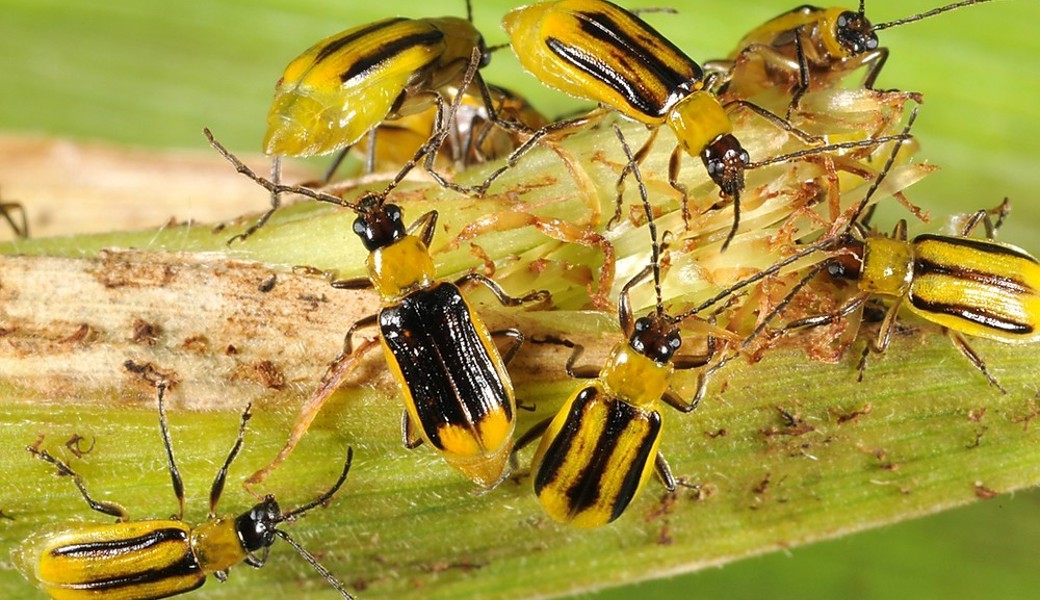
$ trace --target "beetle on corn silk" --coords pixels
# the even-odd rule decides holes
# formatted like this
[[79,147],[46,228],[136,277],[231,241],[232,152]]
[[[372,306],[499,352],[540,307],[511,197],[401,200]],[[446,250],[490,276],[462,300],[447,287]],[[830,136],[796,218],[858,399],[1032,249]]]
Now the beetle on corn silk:
[[[693,400],[687,401],[670,389],[673,372],[707,365],[714,354],[714,339],[709,337],[707,355],[677,355],[682,343],[678,320],[664,312],[661,291],[660,247],[652,211],[636,159],[621,134],[615,126],[639,188],[651,237],[651,263],[623,287],[618,302],[619,323],[627,341],[614,346],[602,367],[574,367],[583,350],[581,346],[565,340],[550,339],[545,342],[561,344],[574,349],[565,366],[569,376],[593,380],[574,392],[555,416],[534,426],[517,441],[517,450],[540,437],[540,442],[531,466],[535,492],[546,513],[555,521],[583,528],[600,527],[619,518],[655,471],[669,491],[674,491],[677,483],[659,448],[663,429],[662,416],[658,409],[659,400],[686,414],[696,409],[705,391],[708,371],[701,373]],[[657,302],[656,307],[644,317],[634,318],[629,294],[631,289],[652,275]],[[707,302],[683,315],[685,319],[712,306]]]
[[[1040,340],[1040,262],[1024,250],[992,239],[995,229],[986,210],[981,210],[972,215],[958,235],[922,234],[908,240],[906,220],[899,221],[890,237],[871,231],[861,218],[873,194],[892,168],[901,145],[897,144],[884,167],[862,200],[850,209],[847,224],[839,233],[825,237],[759,275],[775,273],[778,267],[815,252],[830,251],[836,254],[816,265],[800,280],[762,323],[762,328],[811,281],[822,273],[835,282],[845,281],[854,284],[856,293],[832,313],[809,316],[786,323],[784,331],[830,324],[864,309],[868,301],[877,298],[889,301],[876,338],[869,339],[859,364],[860,380],[869,351],[882,352],[889,346],[899,311],[904,306],[918,317],[940,326],[959,351],[998,389],[1005,392],[964,336],[976,336],[1007,343],[1030,343]],[[968,237],[981,223],[986,227],[987,239]],[[916,116],[915,112],[904,131],[908,131]],[[1004,205],[997,210],[1003,214]]]
[[[681,195],[684,219],[689,222],[688,190],[679,179],[682,151],[700,157],[711,180],[726,198],[732,199],[733,223],[723,241],[722,250],[726,249],[736,234],[740,223],[740,197],[745,185],[744,171],[813,154],[883,143],[884,138],[816,147],[754,163],[735,135],[729,109],[745,108],[810,145],[819,141],[762,108],[741,100],[723,104],[712,90],[700,66],[638,16],[605,0],[558,0],[516,8],[502,19],[513,49],[523,67],[543,83],[575,97],[592,100],[650,128],[650,137],[635,154],[637,164],[648,154],[661,128],[667,124],[678,140],[669,160],[669,184]],[[548,125],[534,134],[510,156],[505,165],[490,174],[481,187],[485,189],[493,179],[513,165],[541,137],[589,120],[587,116]],[[624,167],[618,180],[619,200],[612,223],[620,218],[622,185],[633,165]]]
[[726,81],[720,85],[720,94],[727,98],[748,99],[770,88],[790,89],[791,98],[787,111],[788,116],[797,108],[802,98],[809,90],[833,86],[855,71],[867,69],[861,86],[872,89],[889,55],[888,48],[881,46],[876,32],[898,26],[971,5],[986,3],[992,0],[966,0],[950,4],[908,17],[874,25],[865,15],[865,0],[860,0],[858,12],[839,7],[826,8],[807,5],[800,6],[776,17],[757,27],[745,36],[725,61],[713,61],[708,67],[725,73]]
[[[459,289],[469,283],[484,285],[505,307],[549,300],[549,292],[537,291],[518,298],[509,296],[495,281],[472,272],[454,282],[438,280],[429,250],[437,219],[437,211],[428,212],[406,228],[401,209],[378,194],[368,194],[356,204],[306,187],[277,184],[257,175],[218,143],[207,130],[206,135],[215,149],[241,172],[272,193],[294,193],[354,210],[357,214],[353,229],[368,251],[368,279],[333,282],[334,287],[349,289],[375,287],[383,303],[378,313],[357,321],[346,334],[343,352],[330,364],[320,384],[302,410],[286,444],[274,460],[247,480],[250,485],[261,482],[289,456],[323,405],[376,342],[368,338],[355,348],[352,340],[359,330],[377,327],[386,362],[403,395],[405,404],[402,429],[406,447],[416,447],[424,441],[441,453],[445,460],[479,485],[491,488],[506,476],[515,425],[516,401],[506,365],[523,343],[524,335],[514,328],[491,333]],[[505,336],[511,344],[501,355],[492,338]]]

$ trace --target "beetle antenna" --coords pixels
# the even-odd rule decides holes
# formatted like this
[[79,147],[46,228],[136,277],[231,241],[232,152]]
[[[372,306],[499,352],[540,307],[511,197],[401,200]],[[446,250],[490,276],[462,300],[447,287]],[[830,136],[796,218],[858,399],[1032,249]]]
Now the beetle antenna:
[[342,198],[301,185],[287,185],[273,182],[259,175],[247,166],[219,142],[215,138],[209,128],[204,128],[203,132],[210,145],[223,157],[234,166],[237,172],[244,175],[273,194],[290,193],[302,195],[318,201],[349,208],[357,212],[364,212],[360,205],[343,200]]
[[354,597],[345,588],[341,582],[337,579],[307,551],[286,532],[279,529],[274,529],[274,533],[283,539],[288,543],[335,589],[347,600],[354,600]]
[[893,166],[905,140],[910,139],[909,133],[916,120],[918,113],[916,106],[912,112],[905,127],[899,136],[893,136],[901,139],[893,148],[880,173],[873,181],[864,196],[855,207],[843,234],[843,235],[848,233],[875,193]]
[[892,135],[839,143],[809,148],[783,155],[773,157],[760,161],[748,163],[745,168],[750,169],[758,168],[772,164],[789,161],[797,158],[839,150],[879,146],[885,143],[894,141],[903,142],[912,138],[906,132]]
[[649,203],[647,189],[644,182],[637,162],[618,124],[613,124],[614,130],[621,144],[628,161],[627,167],[631,172],[637,184],[647,219],[651,240],[651,261],[656,299],[656,308],[658,315],[663,315],[664,311],[662,295],[660,265],[660,246],[652,209]]
[[911,16],[872,26],[875,31],[898,26],[917,21],[946,12],[973,5],[990,2],[993,0],[963,0],[959,2],[953,3]]
[[284,513],[278,518],[277,522],[292,520],[297,516],[327,502],[340,488],[346,480],[352,464],[353,455],[353,451],[352,447],[348,447],[347,458],[342,471],[338,479],[331,488],[312,501],[306,504]]
[[738,230],[740,221],[740,198],[741,190],[737,189],[733,196],[733,201],[732,205],[733,209],[733,219],[731,227],[720,249],[720,252],[725,252],[731,242],[734,238]]

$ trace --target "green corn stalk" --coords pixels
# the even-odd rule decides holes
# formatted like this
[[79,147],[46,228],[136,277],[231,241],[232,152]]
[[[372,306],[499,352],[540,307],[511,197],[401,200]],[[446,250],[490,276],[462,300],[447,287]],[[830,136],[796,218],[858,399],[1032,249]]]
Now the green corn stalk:
[[[290,529],[361,597],[540,597],[655,578],[910,518],[1036,484],[1038,463],[1030,420],[1036,414],[1034,349],[975,343],[1011,394],[999,396],[931,328],[919,327],[897,338],[885,357],[871,361],[864,384],[855,383],[854,355],[837,366],[809,362],[800,347],[781,348],[754,365],[734,361],[717,379],[704,406],[689,417],[667,414],[665,450],[676,471],[701,487],[668,498],[652,483],[625,517],[614,526],[595,532],[569,530],[544,521],[525,479],[481,496],[427,450],[405,451],[397,438],[400,404],[376,354],[365,365],[363,385],[337,393],[291,461],[268,485],[286,505],[304,502],[333,481],[348,444],[358,455],[351,481],[328,509],[317,511]],[[235,229],[214,236],[208,226],[46,240],[9,246],[3,264],[6,316],[19,307],[53,326],[5,333],[9,346],[2,384],[3,511],[16,520],[0,519],[0,554],[46,522],[92,518],[70,484],[18,449],[41,436],[83,473],[94,494],[126,504],[135,518],[173,513],[150,389],[119,368],[127,358],[168,367],[183,377],[171,397],[174,445],[189,488],[189,519],[202,519],[208,482],[232,440],[239,410],[250,399],[258,404],[243,455],[230,476],[233,482],[266,462],[280,446],[300,404],[352,321],[372,310],[374,299],[334,293],[321,279],[292,274],[287,268],[300,263],[357,276],[358,253],[349,233],[350,214],[302,203],[284,211],[270,230],[227,254],[223,242]],[[528,228],[478,238],[482,251],[495,258],[521,253],[520,261],[499,266],[510,291],[527,290],[534,281],[523,260],[552,249],[561,284],[554,290],[560,307],[580,308],[599,261],[596,251],[555,245]],[[576,385],[562,376],[563,351],[528,345],[515,365],[518,394],[538,411],[521,414],[520,431],[551,412]],[[252,574],[238,568],[227,585],[208,584],[200,598],[246,592],[335,596],[288,548],[276,550],[267,569]],[[601,352],[617,338],[613,316],[600,313],[489,311],[493,324],[518,323],[529,332],[567,332]],[[980,180],[1001,176],[961,208],[995,205],[991,190],[1026,199],[1027,169],[972,168]],[[1008,117],[1022,133],[994,141],[993,126],[946,134],[975,145],[996,146],[1008,157],[1037,121],[1020,117],[1021,106]],[[618,235],[620,282],[645,263],[645,229],[631,228]],[[926,154],[956,173],[962,162],[934,153],[926,125],[937,102],[928,90],[919,134]],[[467,246],[437,256],[441,271],[454,274],[478,262]],[[445,202],[424,186],[405,190],[410,216]],[[441,244],[488,206],[466,205],[437,234]],[[558,166],[557,157],[543,151],[510,177],[517,181]],[[31,597],[31,587],[7,568],[0,575],[4,597]],[[1035,221],[1035,207],[1019,201],[1009,229],[1012,240]],[[97,443],[81,460],[62,444],[77,433]],[[223,504],[227,510],[244,509],[252,500],[232,482]],[[609,129],[575,146],[606,147],[614,143]],[[6,196],[31,202],[32,194],[8,185],[6,171],[0,180]],[[971,101],[1010,102],[1004,94],[976,89]],[[580,201],[558,206],[561,216],[586,214]],[[84,296],[116,304],[110,311],[91,310]],[[223,204],[218,195],[195,194],[185,202]],[[686,282],[672,297],[710,292]],[[915,202],[932,181],[952,178],[948,172],[910,190]],[[80,326],[99,314],[116,315],[93,328]],[[135,254],[98,251],[111,246],[143,248]],[[659,175],[650,187],[655,194],[667,191]],[[266,294],[257,289],[274,276],[276,285]],[[978,148],[969,145],[964,154],[977,162]],[[89,132],[80,118],[68,131]],[[604,206],[611,196],[608,184],[599,191]],[[294,41],[285,57],[306,45]],[[210,110],[203,122],[218,128]],[[910,10],[891,6],[885,16]],[[675,213],[662,222],[674,230]],[[993,113],[975,112],[982,124]]]

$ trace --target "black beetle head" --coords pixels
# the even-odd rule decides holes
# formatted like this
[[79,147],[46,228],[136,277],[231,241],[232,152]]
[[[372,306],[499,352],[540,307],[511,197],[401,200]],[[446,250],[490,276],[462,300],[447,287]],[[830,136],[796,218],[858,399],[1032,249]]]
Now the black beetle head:
[[846,11],[839,16],[836,22],[835,37],[841,47],[845,49],[849,56],[856,56],[877,49],[880,44],[872,24],[861,12]]
[[249,511],[237,517],[235,523],[236,530],[243,547],[247,552],[252,553],[271,546],[275,538],[275,527],[282,519],[279,505],[273,496],[266,496],[261,502],[257,504]]
[[633,332],[629,340],[630,347],[641,355],[645,356],[660,364],[667,364],[680,347],[682,342],[678,329],[668,319],[657,313],[653,312],[646,316],[638,318],[634,323]]
[[406,232],[401,209],[395,204],[383,204],[381,198],[371,195],[365,197],[360,203],[361,209],[353,224],[353,232],[360,237],[367,250],[371,251],[388,246],[405,236]]
[[731,197],[739,194],[744,186],[744,172],[751,158],[733,134],[725,134],[717,138],[702,150],[701,157],[709,175],[724,194]]

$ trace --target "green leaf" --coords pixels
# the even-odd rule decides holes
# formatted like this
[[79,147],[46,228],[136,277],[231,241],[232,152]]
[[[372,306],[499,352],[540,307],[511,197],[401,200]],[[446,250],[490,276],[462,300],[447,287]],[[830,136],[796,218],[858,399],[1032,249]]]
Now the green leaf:
[[[569,531],[544,522],[525,482],[481,496],[427,451],[404,452],[396,439],[398,403],[385,379],[376,392],[342,393],[294,458],[300,462],[270,489],[287,491],[286,503],[303,501],[331,482],[347,443],[358,449],[357,469],[335,503],[294,525],[294,533],[364,597],[449,597],[553,594],[638,580],[869,527],[1036,483],[1035,433],[1025,420],[1034,410],[1036,350],[978,342],[977,348],[1013,394],[998,397],[933,330],[925,328],[894,341],[891,352],[872,362],[862,385],[848,361],[836,366],[809,364],[797,349],[769,354],[763,363],[726,370],[727,389],[688,418],[669,415],[665,450],[678,473],[714,487],[715,495],[703,500],[683,491],[669,515],[650,520],[660,491],[651,486],[619,525],[596,532]],[[117,4],[7,0],[4,7],[0,128],[152,145],[202,148],[200,126],[209,125],[238,149],[257,147],[272,83],[284,63],[317,38],[360,22],[386,16],[380,6],[367,13],[332,2]],[[912,189],[911,199],[931,208],[935,216],[991,206],[1005,194],[1017,202],[1003,239],[1029,247],[1040,225],[1040,210],[1030,201],[1037,186],[1034,141],[1040,133],[1038,46],[1032,31],[1040,6],[1026,2],[997,2],[883,33],[894,53],[879,84],[922,91],[927,99],[917,129],[923,155],[946,170]],[[49,393],[15,388],[4,392],[0,508],[17,520],[0,519],[0,554],[43,521],[90,517],[71,486],[17,449],[44,433],[57,448],[72,432],[99,438],[97,447],[80,466],[91,488],[128,505],[134,516],[163,516],[173,510],[148,391],[140,387],[124,402],[135,382],[117,379],[134,325],[127,321],[107,363],[62,360],[60,343],[48,353],[33,345],[13,346],[24,354],[18,377],[29,377],[40,356],[53,358]],[[227,400],[225,411],[173,413],[175,445],[193,497],[191,518],[201,520],[207,483],[232,438],[237,408],[249,397],[264,397],[262,378],[254,369],[232,395],[215,376],[207,392]],[[769,2],[683,7],[680,17],[655,17],[653,22],[697,59],[726,53],[744,31],[788,7]],[[262,572],[235,570],[228,585],[209,584],[198,596],[217,597],[249,590],[332,593],[285,547]],[[257,416],[236,478],[273,455],[318,369],[289,385],[292,399],[273,392]],[[922,597],[952,575],[942,565],[955,563],[899,531],[873,540],[875,552],[833,551],[851,557],[899,553],[918,570],[898,591]],[[746,590],[749,597],[776,596],[775,570],[804,585],[835,560],[818,554],[807,563],[743,563],[707,577],[736,573],[723,591]],[[520,377],[519,393],[539,405],[539,415],[523,415],[522,430],[573,388],[554,368]],[[976,512],[1003,547],[1034,532],[1035,511],[1010,517],[1003,511]],[[32,204],[42,183],[8,160],[0,164],[3,196]],[[514,82],[550,113],[576,107],[574,102],[544,91],[513,66],[487,78]],[[1030,574],[972,564],[973,583],[990,593],[1010,579],[1035,584]],[[934,2],[870,2],[867,9],[877,22],[934,6]],[[493,43],[502,40],[494,23],[509,3],[478,4],[478,24]],[[320,262],[310,251],[273,260],[259,241],[241,256],[287,265]],[[299,234],[340,244],[344,217]],[[23,598],[29,587],[12,570],[2,570],[0,594]],[[329,327],[311,367],[330,357],[344,328]],[[799,436],[785,435],[780,407],[814,428]],[[63,288],[65,281],[33,267],[39,290]],[[465,250],[438,259],[448,272],[470,265]],[[237,510],[250,500],[232,483],[224,506]],[[610,319],[593,318],[587,326],[575,316],[572,325],[610,334]],[[80,238],[61,242],[76,253],[107,242]],[[418,16],[447,10],[439,5],[407,11],[404,3],[393,9]],[[197,247],[215,248],[206,228],[195,228]],[[77,329],[37,332],[42,339],[67,339]],[[933,535],[945,538],[959,521],[953,516]],[[870,404],[871,412],[839,425],[839,419]],[[677,583],[679,590],[703,589],[700,578]],[[191,404],[198,395],[181,388],[175,401]],[[149,184],[159,189],[171,183],[157,172]],[[191,198],[198,204],[222,202],[216,195]],[[345,256],[332,255],[325,266],[340,267]],[[514,61],[504,53],[495,58],[495,68]],[[883,563],[875,575],[883,581],[892,565]],[[849,594],[843,583],[824,595]],[[83,177],[72,169],[50,177]],[[213,362],[225,377],[230,363]],[[152,233],[133,238],[145,246]]]

